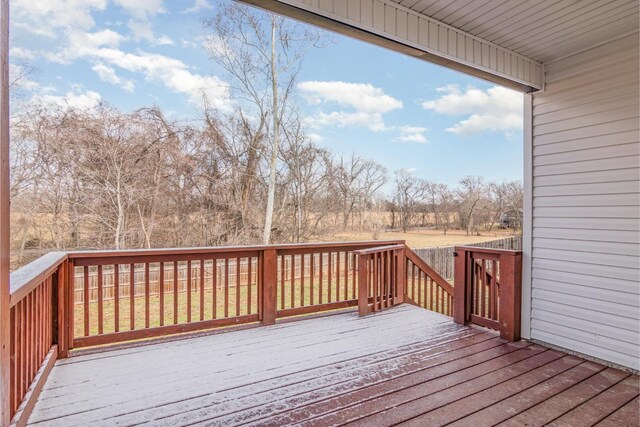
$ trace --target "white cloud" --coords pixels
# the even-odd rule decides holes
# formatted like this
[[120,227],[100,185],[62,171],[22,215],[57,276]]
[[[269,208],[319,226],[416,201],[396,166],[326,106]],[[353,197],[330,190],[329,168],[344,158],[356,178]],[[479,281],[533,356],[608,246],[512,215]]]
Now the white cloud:
[[424,134],[429,130],[425,127],[409,126],[402,126],[398,128],[400,134],[392,140],[398,142],[414,142],[424,144],[428,142]]
[[330,105],[349,108],[351,111],[342,111],[320,112],[314,116],[307,118],[307,123],[312,127],[336,126],[340,127],[353,126],[366,127],[373,131],[379,131],[387,129],[384,122],[383,114],[403,107],[402,102],[384,93],[382,89],[375,87],[371,84],[353,83],[338,81],[307,81],[299,84],[298,87],[309,104],[318,106],[325,105]]
[[184,14],[197,13],[204,10],[210,10],[214,8],[208,0],[195,0],[194,5],[190,8],[185,9],[182,13]]
[[52,38],[59,36],[58,28],[77,28],[87,30],[94,26],[95,22],[92,16],[93,11],[103,11],[107,5],[107,0],[12,0],[12,24],[36,34]]
[[172,39],[166,36],[156,36],[153,31],[152,26],[150,21],[146,20],[133,20],[128,23],[128,28],[132,31],[134,39],[137,41],[141,40],[145,40],[149,42],[154,45],[173,45],[174,43]]
[[174,91],[188,96],[191,101],[197,104],[201,104],[203,95],[206,95],[209,101],[213,106],[224,109],[228,106],[228,85],[216,76],[205,76],[191,72],[188,66],[179,60],[158,54],[141,52],[137,54],[127,53],[117,49],[107,48],[102,48],[92,51],[91,56],[127,71],[143,73],[146,79],[164,84],[168,88]]
[[98,106],[101,101],[101,97],[99,93],[89,90],[84,91],[68,92],[65,96],[51,95],[40,95],[34,96],[32,100],[33,102],[49,108],[54,108],[58,107],[63,108],[69,108],[81,110],[89,110]]
[[[41,28],[46,35],[60,39],[63,44],[61,48],[51,51],[41,51],[37,53],[52,62],[67,63],[82,59],[91,62],[93,71],[103,80],[119,86],[128,91],[134,91],[133,81],[123,78],[119,75],[121,70],[141,74],[145,80],[161,84],[174,92],[187,96],[191,102],[201,104],[205,95],[211,106],[223,109],[229,109],[228,84],[217,77],[202,75],[180,60],[159,54],[139,50],[134,53],[125,51],[120,47],[123,41],[132,39],[111,29],[91,30],[96,24],[91,13],[104,10],[107,6],[107,0],[14,0],[14,23],[19,22],[34,28]],[[116,4],[130,12],[133,37],[147,40],[154,44],[173,44],[169,37],[155,37],[149,18],[159,13],[165,13],[162,0],[113,0]],[[78,106],[91,104],[90,99],[97,99],[93,94],[73,92],[66,97]],[[17,50],[17,55],[27,55],[26,51]]]
[[488,131],[495,132],[509,132],[521,130],[523,121],[523,99],[521,93],[497,86],[485,90],[469,87],[464,91],[454,84],[437,89],[443,95],[436,99],[422,102],[423,108],[434,111],[441,114],[454,116],[467,115],[467,117],[446,130],[453,133],[467,135],[480,133]]
[[31,50],[19,47],[12,47],[10,50],[10,56],[13,60],[13,58],[20,59],[31,60],[35,59],[35,55]]
[[320,142],[324,140],[324,137],[316,133],[308,133],[307,136],[310,141],[314,143]]
[[229,108],[228,85],[216,76],[205,76],[195,73],[182,61],[159,54],[140,51],[136,53],[126,52],[118,48],[118,44],[126,38],[110,29],[92,33],[76,31],[69,34],[69,45],[61,51],[47,56],[52,60],[60,62],[70,62],[77,59],[84,59],[95,62],[93,69],[102,79],[121,86],[126,90],[133,90],[133,83],[118,76],[114,67],[135,73],[142,73],[147,80],[163,84],[172,91],[186,95],[194,104],[202,104],[204,94],[212,106],[223,109]]
[[158,13],[165,13],[166,11],[163,6],[163,0],[115,0],[115,3],[130,12],[135,17],[139,19],[145,19]]
[[131,81],[118,76],[113,68],[102,63],[96,63],[92,68],[93,71],[96,72],[101,80],[112,84],[120,87],[124,90],[131,93],[134,91],[134,83]]

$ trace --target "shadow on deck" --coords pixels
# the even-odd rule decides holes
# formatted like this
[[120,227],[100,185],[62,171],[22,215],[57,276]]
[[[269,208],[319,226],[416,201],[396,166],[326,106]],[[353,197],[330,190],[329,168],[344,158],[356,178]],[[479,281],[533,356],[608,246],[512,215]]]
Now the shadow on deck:
[[330,425],[351,424],[383,426],[403,423],[426,426],[454,423],[474,426],[499,424],[526,425],[638,425],[638,376],[526,342],[507,343],[487,330],[454,324],[449,317],[405,304],[361,318],[353,311],[256,328],[74,356],[56,362],[28,422],[32,425],[224,425]]

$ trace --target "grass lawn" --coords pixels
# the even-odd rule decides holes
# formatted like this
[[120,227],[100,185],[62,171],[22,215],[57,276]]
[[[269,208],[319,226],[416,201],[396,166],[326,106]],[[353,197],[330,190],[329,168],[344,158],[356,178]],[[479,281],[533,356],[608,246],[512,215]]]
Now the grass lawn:
[[[216,313],[213,317],[213,289],[205,289],[204,296],[204,320],[225,318],[257,313],[258,307],[257,285],[251,286],[251,300],[249,305],[249,298],[248,287],[244,285],[240,287],[240,304],[239,311],[236,310],[236,286],[229,286],[228,305],[228,316],[225,316],[225,288],[219,288],[216,292]],[[302,298],[305,306],[312,305],[310,284],[307,278],[304,284],[303,293],[299,281],[294,286],[293,305],[291,299],[291,287],[290,283],[285,283],[284,294],[284,308],[300,307]],[[345,298],[345,289],[344,278],[341,277],[339,293],[337,297],[335,277],[330,289],[327,280],[323,281],[322,302],[339,301],[355,298],[353,291],[353,283],[350,275],[347,287],[347,298]],[[103,301],[103,333],[110,333],[115,331],[115,304],[113,299]],[[121,296],[119,300],[119,331],[130,331],[130,300],[128,296]],[[134,297],[134,309],[135,329],[145,329],[145,296]],[[160,299],[158,294],[149,296],[149,327],[155,327],[160,326]],[[174,324],[174,297],[173,292],[166,292],[164,298],[164,325]],[[75,305],[74,320],[74,336],[79,337],[84,336],[84,305],[80,303]],[[90,302],[89,307],[89,335],[98,335],[98,302]],[[178,297],[178,324],[188,323],[187,308],[187,292],[179,292]],[[191,322],[200,321],[200,289],[192,291],[191,297]],[[313,304],[318,304],[320,295],[317,278],[314,282],[313,297]],[[280,284],[278,284],[277,307],[281,309],[282,294]],[[120,290],[124,293],[128,291],[127,285]]]

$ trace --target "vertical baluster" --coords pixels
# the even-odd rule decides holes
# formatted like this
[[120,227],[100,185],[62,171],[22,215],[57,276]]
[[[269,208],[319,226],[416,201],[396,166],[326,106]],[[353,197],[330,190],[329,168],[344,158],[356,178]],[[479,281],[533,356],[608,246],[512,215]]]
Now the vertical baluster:
[[415,266],[412,261],[411,266],[411,297],[414,302],[415,302],[416,283],[415,282],[416,270],[416,266]]
[[372,253],[371,258],[371,281],[372,285],[373,307],[373,311],[377,311],[378,301],[379,300],[378,293],[377,270],[377,255]]
[[130,330],[135,330],[135,264],[129,264],[129,297],[130,319]]
[[236,258],[236,290],[235,294],[236,298],[235,302],[236,308],[236,316],[240,316],[240,280],[241,270],[240,268],[241,264],[241,260],[238,256],[238,258]]
[[493,259],[492,263],[492,267],[493,279],[491,282],[491,292],[490,299],[491,315],[491,319],[498,320],[497,311],[497,296],[498,274],[498,270],[497,261]]
[[340,301],[340,251],[336,252],[336,301]]
[[218,266],[218,261],[215,257],[212,261],[212,319],[217,319],[217,288]]
[[349,256],[348,252],[344,252],[343,270],[344,274],[344,301],[349,300],[348,291],[349,290],[348,281],[349,276],[348,265]]
[[280,298],[280,308],[283,309],[285,308],[285,297],[286,293],[285,289],[286,273],[286,264],[285,262],[286,258],[284,254],[280,256],[281,266],[280,272],[281,274]]
[[97,270],[97,288],[98,296],[97,294],[98,308],[98,334],[103,334],[103,322],[104,318],[103,305],[103,274],[102,276],[103,270],[102,265],[98,265]]
[[[417,302],[418,306],[422,307],[422,297],[424,293],[423,289],[422,288],[422,275],[420,270],[418,270],[418,297]],[[425,306],[426,304],[426,294],[425,296]],[[425,290],[426,288],[426,283],[425,285]]]
[[144,271],[145,293],[145,328],[150,328],[150,264],[145,262],[144,267]]
[[20,400],[26,391],[27,385],[27,354],[29,347],[28,343],[27,314],[27,307],[26,298],[20,301],[20,326],[21,332],[20,355],[21,353],[20,362],[20,366],[19,370],[21,374],[21,381],[19,387]]
[[482,303],[480,311],[482,317],[487,317],[487,261],[483,259],[481,268],[482,270]]
[[252,267],[253,259],[252,257],[248,257],[247,276],[247,314],[251,314],[252,312]]
[[393,305],[392,279],[392,263],[393,251],[385,251],[386,261],[386,279],[385,292],[386,306],[389,307]]
[[114,332],[119,332],[119,326],[120,322],[119,318],[120,314],[120,303],[119,301],[120,295],[119,264],[115,264],[114,267]]
[[300,285],[300,305],[301,307],[305,306],[305,296],[304,287],[305,265],[305,255],[304,252],[301,256],[301,264]]
[[84,266],[83,288],[84,296],[83,300],[84,330],[84,336],[88,336],[90,331],[89,328],[89,303],[90,299],[89,292],[89,266]]
[[192,317],[192,285],[191,281],[192,277],[192,273],[191,269],[192,267],[191,260],[187,260],[186,281],[186,295],[187,323],[191,323]]
[[159,267],[159,325],[164,327],[164,323],[165,311],[164,313],[165,305],[165,299],[164,301],[165,293],[165,273],[164,262],[160,262]]
[[333,253],[329,251],[328,256],[328,262],[327,281],[328,301],[326,302],[332,302],[332,284],[333,286],[332,279],[333,257]]
[[310,257],[310,305],[314,305],[314,287],[315,265],[315,254],[311,252]]
[[178,278],[179,276],[178,261],[174,261],[173,265],[174,269],[173,288],[173,323],[176,324],[178,323],[178,313],[179,309],[178,300],[178,289],[179,285]]
[[205,305],[205,298],[204,300],[205,292],[205,263],[203,258],[200,262],[199,278],[200,282],[200,321],[204,321]]
[[290,286],[290,303],[289,308],[294,308],[295,306],[295,263],[295,255],[292,254],[290,257],[291,259],[291,265]]
[[36,317],[35,296],[33,291],[29,295],[29,320],[30,340],[29,363],[29,371],[28,382],[32,381],[36,371],[36,363],[35,359],[36,347]]
[[19,363],[19,342],[20,338],[19,323],[18,305],[15,305],[10,312],[10,329],[12,333],[11,336],[12,336],[10,352],[11,356],[11,363],[10,390],[11,411],[14,413],[19,405],[18,401],[19,397],[18,385],[20,380]]
[[323,304],[323,273],[324,269],[323,258],[323,254],[321,251],[319,254],[319,293],[318,291],[319,299],[319,304]]
[[40,319],[41,313],[39,309],[39,299],[40,291],[42,284],[34,289],[31,293],[33,296],[33,304],[32,308],[33,312],[33,338],[34,346],[31,354],[33,370],[32,374],[34,375],[37,370],[36,366],[40,351]]
[[352,255],[352,262],[351,266],[352,276],[352,299],[356,299],[357,298],[356,293],[356,273],[357,255],[353,254]]
[[368,279],[370,287],[369,293],[372,299],[372,310],[375,311],[377,300],[377,285],[375,282],[375,270],[376,266],[375,259],[375,254],[371,254],[368,258],[369,270],[368,268],[369,273],[369,277]]
[[224,288],[225,292],[224,293],[224,316],[225,318],[229,317],[229,258],[225,258],[224,265],[224,274],[225,278],[224,283],[225,281]]
[[387,293],[387,251],[380,252],[380,310],[389,306],[388,302],[389,296]]
[[378,270],[379,278],[378,282],[379,282],[380,303],[379,307],[381,311],[385,306],[385,299],[384,290],[385,292],[384,285],[385,277],[384,268],[385,264],[384,257],[385,253],[380,251],[377,255],[378,259],[378,265],[379,263]]

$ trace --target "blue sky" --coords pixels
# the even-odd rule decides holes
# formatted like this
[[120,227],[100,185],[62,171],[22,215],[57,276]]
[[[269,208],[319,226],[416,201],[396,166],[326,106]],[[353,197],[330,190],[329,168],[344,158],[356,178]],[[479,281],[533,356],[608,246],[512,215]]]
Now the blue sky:
[[[298,77],[300,110],[308,122],[307,131],[318,144],[347,155],[355,151],[384,165],[390,172],[403,168],[412,169],[417,176],[453,185],[464,175],[482,175],[491,181],[522,179],[522,95],[491,84],[423,61],[334,34],[326,47],[309,51]],[[216,105],[223,106],[227,103],[225,88],[227,76],[209,60],[201,42],[203,18],[212,15],[222,0],[65,0],[13,0],[12,5],[12,67],[14,72],[27,63],[39,69],[37,74],[27,76],[22,82],[23,99],[90,108],[101,100],[126,111],[156,104],[177,119],[195,120],[199,118],[199,93],[203,88]]]

